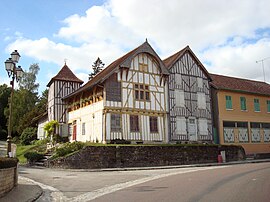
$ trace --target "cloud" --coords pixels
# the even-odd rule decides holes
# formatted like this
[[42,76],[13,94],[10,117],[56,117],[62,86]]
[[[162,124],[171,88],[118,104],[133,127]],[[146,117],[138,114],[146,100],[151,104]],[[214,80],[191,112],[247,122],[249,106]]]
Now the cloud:
[[108,44],[104,42],[101,42],[97,44],[89,44],[85,43],[79,47],[75,47],[61,43],[56,43],[46,38],[42,38],[38,40],[32,40],[23,38],[19,38],[13,43],[8,45],[7,50],[10,51],[17,49],[22,53],[28,56],[40,61],[45,61],[49,63],[54,63],[60,66],[64,65],[64,60],[67,60],[67,63],[70,68],[75,71],[90,69],[94,61],[99,57],[104,61],[110,62],[113,58],[119,57],[123,53],[120,48],[113,44]]
[[253,44],[245,43],[239,44],[235,47],[234,43],[226,45],[227,46],[217,47],[213,48],[206,51],[201,55],[201,59],[205,61],[207,69],[211,72],[220,74],[236,76],[244,78],[254,79],[263,81],[264,80],[262,64],[261,62],[256,63],[256,61],[266,58],[268,58],[264,60],[264,69],[266,77],[266,81],[270,83],[270,77],[267,75],[270,75],[270,60],[269,56],[270,44],[270,38],[264,38]]
[[170,2],[158,0],[128,0],[109,0],[102,5],[89,8],[84,15],[73,14],[62,21],[63,25],[55,34],[53,40],[43,38],[35,40],[24,38],[21,33],[17,34],[17,40],[8,46],[8,50],[18,49],[26,55],[42,61],[63,65],[64,59],[68,59],[67,63],[72,70],[86,74],[97,57],[101,58],[106,65],[142,43],[147,37],[150,43],[158,52],[162,59],[189,45],[202,62],[206,64],[207,68],[211,72],[243,77],[261,79],[261,73],[257,71],[260,66],[254,62],[269,55],[270,25],[269,11],[265,8],[270,8],[270,1],[264,0],[260,1],[246,0],[217,1],[209,0],[204,1],[196,0],[192,1],[186,0],[170,0]]

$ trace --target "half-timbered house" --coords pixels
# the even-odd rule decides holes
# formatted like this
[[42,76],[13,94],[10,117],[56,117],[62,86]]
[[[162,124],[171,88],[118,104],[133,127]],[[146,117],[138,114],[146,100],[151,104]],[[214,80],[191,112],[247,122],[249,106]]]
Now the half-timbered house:
[[78,90],[64,98],[69,107],[68,120],[71,136],[71,140],[86,141],[109,142],[113,140],[125,140],[139,143],[144,142],[168,142],[167,133],[168,135],[168,91],[167,80],[170,73],[162,61],[146,40],[145,43],[113,62]]
[[58,73],[58,74],[51,79],[47,86],[49,88],[48,95],[48,121],[50,121],[55,120],[59,122],[59,126],[60,127],[56,128],[56,133],[60,135],[61,136],[68,136],[68,132],[67,117],[67,107],[63,101],[62,98],[63,98],[68,95],[75,91],[80,87],[83,82],[82,80],[78,79],[65,63],[65,64],[62,68]]
[[211,101],[209,83],[211,79],[209,74],[203,65],[196,56],[188,46],[164,60],[164,63],[170,72],[169,81],[169,96],[170,126],[170,141],[174,142],[199,141],[205,142],[212,141],[212,126]]

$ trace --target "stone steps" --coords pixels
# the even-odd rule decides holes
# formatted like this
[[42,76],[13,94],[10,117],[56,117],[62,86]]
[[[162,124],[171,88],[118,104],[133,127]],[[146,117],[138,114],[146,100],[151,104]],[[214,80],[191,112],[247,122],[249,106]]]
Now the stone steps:
[[52,153],[50,152],[47,153],[43,156],[45,157],[39,160],[34,163],[34,166],[45,167],[45,164],[47,161],[52,155]]

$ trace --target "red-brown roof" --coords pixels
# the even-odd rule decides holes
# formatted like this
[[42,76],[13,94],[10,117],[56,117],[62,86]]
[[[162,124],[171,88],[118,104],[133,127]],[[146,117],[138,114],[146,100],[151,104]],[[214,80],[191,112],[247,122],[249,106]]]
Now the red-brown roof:
[[143,43],[143,44],[119,58],[113,62],[94,77],[90,80],[83,86],[76,91],[69,95],[64,98],[66,98],[71,97],[79,93],[91,88],[96,85],[103,82],[106,79],[113,74],[115,70],[119,67],[124,67],[129,68],[130,63],[132,58],[136,55],[141,52],[146,52],[150,53],[155,56],[161,67],[161,73],[164,74],[169,75],[169,72],[162,61],[152,48],[148,42],[147,41]]
[[242,92],[250,93],[255,94],[270,95],[270,85],[267,83],[259,81],[245,79],[232,77],[214,74],[210,74],[212,79],[211,85],[215,88],[217,89],[224,90],[228,90]]
[[62,67],[62,68],[58,73],[57,75],[53,77],[47,85],[47,87],[49,87],[53,81],[57,80],[62,81],[69,81],[76,82],[82,84],[83,82],[83,81],[76,77],[76,76],[69,68],[66,64]]
[[190,48],[191,47],[187,46],[185,48],[172,55],[165,59],[163,61],[166,67],[169,69],[183,56],[186,52],[189,52],[196,61],[198,62],[199,66],[208,78],[211,80],[211,76],[210,75],[204,66],[197,57],[194,53]]

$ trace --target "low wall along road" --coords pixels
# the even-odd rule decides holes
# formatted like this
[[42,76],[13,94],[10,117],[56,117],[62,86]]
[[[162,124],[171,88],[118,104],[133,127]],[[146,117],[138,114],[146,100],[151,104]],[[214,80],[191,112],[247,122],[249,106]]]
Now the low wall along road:
[[177,146],[172,145],[166,146],[140,146],[133,145],[129,146],[89,146],[74,154],[67,157],[47,161],[47,167],[56,168],[90,169],[101,168],[110,168],[133,167],[146,167],[159,166],[182,165],[188,164],[209,163],[218,162],[218,156],[221,151],[225,151],[226,157],[226,161],[232,161],[243,160],[245,157],[245,153],[243,148],[239,146],[202,145],[188,146],[181,145]]

